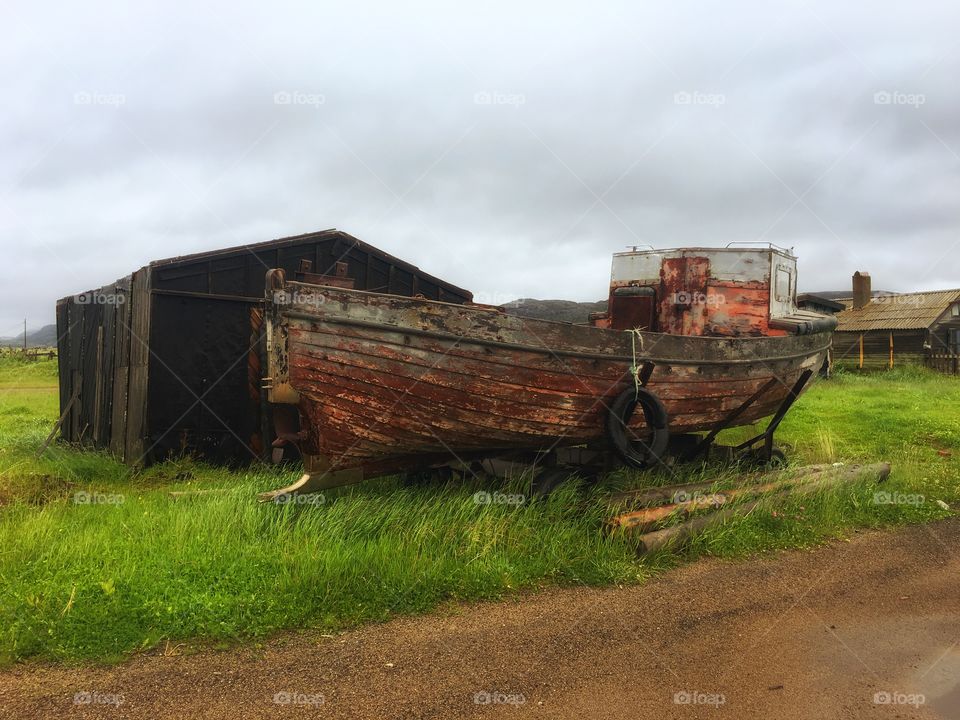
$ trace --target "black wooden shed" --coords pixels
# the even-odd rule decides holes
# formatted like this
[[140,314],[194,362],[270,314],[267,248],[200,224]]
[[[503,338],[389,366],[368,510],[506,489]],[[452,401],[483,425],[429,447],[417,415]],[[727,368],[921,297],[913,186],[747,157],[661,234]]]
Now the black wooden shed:
[[267,269],[284,268],[288,277],[330,282],[367,290],[460,303],[472,301],[472,293],[440,280],[339,230],[328,230],[265,242],[156,261],[115,282],[93,291],[60,299],[57,304],[60,403],[62,411],[69,409],[60,432],[64,440],[110,451],[129,465],[144,464],[185,452],[216,462],[243,462],[267,457],[273,437],[271,414],[262,392],[264,280]]

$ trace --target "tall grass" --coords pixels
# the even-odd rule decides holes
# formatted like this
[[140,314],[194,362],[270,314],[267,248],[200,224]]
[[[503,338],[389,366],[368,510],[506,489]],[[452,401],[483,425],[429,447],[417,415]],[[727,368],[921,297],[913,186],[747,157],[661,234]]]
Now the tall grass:
[[[260,637],[282,628],[318,628],[328,631],[402,614],[427,611],[448,600],[491,598],[552,584],[636,583],[678,559],[669,553],[638,560],[628,538],[602,533],[606,498],[613,489],[707,478],[729,483],[734,473],[712,465],[637,473],[620,471],[593,487],[566,486],[546,501],[513,503],[508,496],[526,494],[528,477],[504,482],[474,477],[455,483],[409,486],[395,478],[325,493],[315,504],[257,505],[254,493],[289,482],[297,472],[267,468],[235,473],[184,459],[133,472],[106,455],[55,447],[38,460],[33,453],[57,416],[54,363],[47,363],[48,390],[32,389],[44,372],[41,361],[26,384],[21,373],[0,365],[0,504],[0,662],[27,658],[112,660],[165,641],[231,641]],[[797,462],[890,460],[896,468],[888,489],[924,495],[923,503],[887,505],[873,503],[873,487],[863,484],[764,508],[703,534],[686,553],[738,556],[773,548],[807,546],[855,527],[927,520],[945,515],[935,499],[955,502],[960,496],[956,457],[960,454],[960,381],[928,373],[903,371],[873,376],[844,375],[818,385],[801,399],[782,425],[780,436]],[[222,492],[171,499],[169,490],[218,489]],[[478,493],[500,493],[507,502],[484,503]],[[728,432],[732,439],[750,432],[750,428]]]

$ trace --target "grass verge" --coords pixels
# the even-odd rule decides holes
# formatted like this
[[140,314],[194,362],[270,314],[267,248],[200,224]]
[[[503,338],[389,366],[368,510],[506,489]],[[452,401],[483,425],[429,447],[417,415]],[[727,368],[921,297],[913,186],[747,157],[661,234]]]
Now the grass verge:
[[[447,600],[487,599],[553,584],[637,583],[680,558],[666,553],[638,560],[628,539],[600,532],[610,490],[708,478],[723,486],[733,475],[714,466],[644,473],[617,472],[590,489],[564,488],[542,503],[514,502],[527,491],[524,477],[506,483],[477,479],[463,483],[409,487],[392,478],[328,493],[309,504],[259,505],[254,493],[290,482],[296,472],[270,469],[236,473],[183,460],[133,472],[106,455],[55,447],[38,459],[33,455],[58,415],[55,362],[20,363],[4,357],[0,369],[0,663],[26,659],[114,661],[165,641],[235,641],[256,638],[284,628],[316,628],[328,631],[430,609]],[[781,548],[808,546],[859,528],[930,520],[948,514],[935,500],[956,503],[960,497],[960,380],[905,368],[878,375],[843,374],[818,384],[797,403],[778,435],[795,463],[890,460],[895,470],[885,490],[897,503],[876,503],[875,487],[861,484],[765,507],[703,534],[684,552],[684,557],[708,554],[732,557]],[[220,492],[172,501],[169,490],[216,489]],[[751,430],[728,431],[730,441]]]

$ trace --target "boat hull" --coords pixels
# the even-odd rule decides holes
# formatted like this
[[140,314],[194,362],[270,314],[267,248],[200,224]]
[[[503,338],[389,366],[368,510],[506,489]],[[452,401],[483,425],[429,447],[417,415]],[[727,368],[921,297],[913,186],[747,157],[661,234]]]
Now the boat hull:
[[[780,380],[736,420],[746,425],[773,413],[805,370],[819,371],[830,347],[830,333],[780,337],[716,338],[619,331],[510,316],[496,310],[290,282],[281,289],[283,302],[272,304],[268,332],[272,401],[297,404],[300,416],[300,446],[305,455],[321,457],[323,468],[333,471],[360,468],[367,477],[444,459],[461,459],[511,450],[543,450],[603,441],[609,404],[634,381],[631,368],[647,361],[655,366],[646,386],[661,399],[668,413],[671,434],[710,430],[773,378]],[[642,434],[644,420],[639,411],[631,424]]]

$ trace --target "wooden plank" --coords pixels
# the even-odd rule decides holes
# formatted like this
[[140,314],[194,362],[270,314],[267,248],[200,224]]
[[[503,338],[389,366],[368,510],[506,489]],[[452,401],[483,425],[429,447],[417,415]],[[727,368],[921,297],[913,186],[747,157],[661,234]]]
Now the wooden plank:
[[98,340],[102,307],[91,300],[95,293],[85,294],[87,302],[80,305],[83,317],[83,334],[80,364],[82,388],[78,402],[80,417],[81,434],[77,441],[90,445],[94,443],[92,428],[95,423],[98,376],[98,363],[99,347]]
[[101,386],[97,403],[98,407],[98,422],[96,427],[97,447],[103,449],[109,449],[112,418],[113,386],[114,378],[114,354],[117,311],[119,310],[117,282],[103,289],[109,301],[103,306],[102,321],[101,357],[98,366],[98,373]]
[[[69,321],[69,312],[70,298],[64,298],[58,302],[56,307],[58,363],[59,403],[61,413],[68,413],[72,404],[71,399],[74,394],[74,388],[71,381],[71,356],[69,348],[71,337]],[[62,425],[62,435],[67,441],[71,440],[70,433],[72,428],[69,419],[65,419]]]
[[125,460],[126,442],[125,444],[128,392],[130,333],[130,276],[117,282],[117,292],[125,298],[123,303],[118,303],[115,317],[113,374],[111,409],[110,438],[109,447],[111,452],[121,460]]
[[69,312],[70,330],[69,360],[71,377],[70,382],[72,388],[80,388],[81,396],[72,408],[68,419],[70,426],[69,440],[73,442],[79,442],[81,423],[80,401],[82,400],[82,355],[84,330],[83,326],[84,320],[83,306],[72,300],[68,308]]
[[151,298],[150,289],[150,267],[144,267],[133,274],[131,285],[131,330],[127,406],[127,420],[125,446],[125,463],[135,465],[144,464],[144,454],[150,449],[144,444],[147,433],[147,403]]
[[73,393],[62,413],[49,434],[39,449],[35,456],[39,458],[49,445],[55,436],[57,432],[63,425],[64,421],[77,398],[79,394],[79,386]]
[[95,447],[101,447],[101,423],[103,392],[103,382],[104,378],[103,367],[104,328],[102,324],[97,327],[95,354],[94,402],[92,408],[92,440]]

